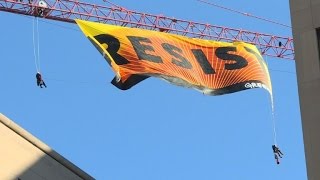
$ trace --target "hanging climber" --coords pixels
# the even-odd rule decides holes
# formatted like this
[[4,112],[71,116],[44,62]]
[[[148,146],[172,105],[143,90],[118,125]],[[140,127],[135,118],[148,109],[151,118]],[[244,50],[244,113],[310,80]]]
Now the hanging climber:
[[47,87],[45,83],[42,78],[41,74],[38,72],[37,72],[36,76],[37,82],[37,86],[40,86],[41,89],[43,85],[45,88]]
[[275,145],[272,145],[272,147],[275,158],[277,164],[280,164],[279,158],[282,158],[283,153],[281,152],[279,148]]

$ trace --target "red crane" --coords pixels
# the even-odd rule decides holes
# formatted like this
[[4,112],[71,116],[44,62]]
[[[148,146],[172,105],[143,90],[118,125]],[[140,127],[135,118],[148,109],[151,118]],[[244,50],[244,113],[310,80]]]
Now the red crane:
[[155,15],[139,12],[129,10],[106,1],[106,6],[87,3],[74,0],[0,0],[0,11],[4,11],[14,13],[32,16],[36,16],[48,19],[67,22],[71,23],[75,23],[74,19],[79,19],[111,24],[130,27],[140,28],[183,35],[184,36],[230,42],[235,41],[242,41],[254,44],[259,48],[261,54],[286,59],[294,59],[293,39],[290,37],[284,37],[261,33],[225,27],[179,19],[172,18],[161,15]]

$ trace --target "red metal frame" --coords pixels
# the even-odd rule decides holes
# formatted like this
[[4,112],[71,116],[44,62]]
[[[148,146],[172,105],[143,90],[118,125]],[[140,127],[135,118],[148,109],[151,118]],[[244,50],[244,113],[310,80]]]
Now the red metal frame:
[[[263,55],[287,59],[294,59],[294,54],[293,39],[290,37],[284,37],[237,29],[189,21],[167,17],[160,15],[154,15],[128,10],[106,1],[107,6],[93,4],[71,0],[45,0],[48,6],[41,17],[54,20],[67,22],[71,23],[75,23],[74,19],[79,19],[104,23],[130,27],[140,28],[165,32],[172,33],[195,38],[199,38],[230,42],[235,41],[243,41],[257,45],[257,46]],[[29,3],[28,0],[0,0],[0,11],[2,11],[33,16],[38,16],[38,11],[40,7],[38,4],[39,0],[35,0]]]

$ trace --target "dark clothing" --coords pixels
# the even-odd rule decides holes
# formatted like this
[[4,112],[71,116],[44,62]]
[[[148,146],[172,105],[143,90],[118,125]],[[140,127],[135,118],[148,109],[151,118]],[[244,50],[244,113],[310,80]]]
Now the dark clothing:
[[42,78],[41,74],[38,72],[36,75],[37,82],[37,86],[41,86],[39,87],[42,88],[42,86],[47,87],[45,83]]
[[279,158],[275,153],[275,159],[277,164],[280,164]]
[[39,80],[43,79],[42,78],[40,73],[37,73],[36,75],[36,79]]
[[278,164],[280,164],[279,157],[282,158],[283,153],[281,152],[279,148],[275,145],[272,145],[273,152],[276,160],[277,165]]

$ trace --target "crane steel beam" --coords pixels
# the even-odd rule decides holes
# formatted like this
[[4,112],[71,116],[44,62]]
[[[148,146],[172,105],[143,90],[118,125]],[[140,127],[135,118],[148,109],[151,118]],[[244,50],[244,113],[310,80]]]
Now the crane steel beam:
[[[231,28],[196,22],[188,21],[180,19],[172,18],[161,15],[155,15],[128,10],[122,7],[113,4],[107,1],[106,2],[108,6],[92,4],[84,2],[73,0],[0,0],[0,11],[4,11],[14,13],[32,16],[36,16],[48,19],[67,22],[71,23],[75,23],[74,19],[79,19],[116,25],[153,30],[164,32],[177,34],[194,38],[199,38],[213,40],[230,42],[237,41],[242,41],[256,45],[263,55],[287,59],[294,59],[294,54],[293,39],[290,37],[284,37],[238,29]],[[44,8],[42,3],[45,2],[46,7]]]

